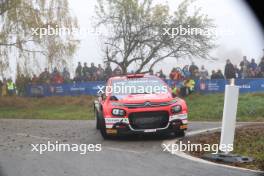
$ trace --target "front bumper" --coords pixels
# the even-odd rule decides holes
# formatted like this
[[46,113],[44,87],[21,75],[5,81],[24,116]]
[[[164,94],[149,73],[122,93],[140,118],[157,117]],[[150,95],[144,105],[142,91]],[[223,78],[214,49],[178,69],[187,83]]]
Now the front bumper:
[[150,129],[134,129],[129,123],[129,122],[128,118],[105,118],[106,126],[106,130],[107,134],[112,135],[120,135],[139,134],[158,133],[166,133],[177,132],[183,130],[187,130],[188,125],[187,114],[177,114],[179,115],[174,115],[169,117],[169,121],[166,127],[162,128]]

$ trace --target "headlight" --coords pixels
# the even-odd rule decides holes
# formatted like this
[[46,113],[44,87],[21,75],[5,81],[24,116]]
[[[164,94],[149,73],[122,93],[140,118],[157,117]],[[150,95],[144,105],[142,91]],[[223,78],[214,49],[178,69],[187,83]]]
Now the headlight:
[[180,105],[175,105],[177,106],[173,106],[171,109],[172,114],[173,113],[177,113],[181,112],[182,109]]
[[122,109],[113,109],[112,112],[113,115],[116,116],[125,116],[126,115],[126,111]]

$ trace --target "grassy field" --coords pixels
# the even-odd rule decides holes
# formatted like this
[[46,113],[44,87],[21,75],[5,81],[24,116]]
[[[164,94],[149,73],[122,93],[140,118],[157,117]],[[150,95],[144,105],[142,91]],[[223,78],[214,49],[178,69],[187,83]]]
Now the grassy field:
[[[83,96],[81,97],[58,97],[36,98],[8,97],[0,97],[0,118],[4,118],[7,119],[11,118],[20,119],[56,119],[60,120],[64,119],[71,120],[76,120],[78,119],[83,120],[90,119],[94,119],[93,108],[93,101],[96,97],[88,96]],[[190,96],[186,99],[189,109],[189,119],[192,121],[217,121],[221,120],[223,107],[224,98],[224,94],[220,94],[204,95],[195,94]],[[264,93],[260,94],[242,94],[239,99],[238,116],[238,121],[264,121]]]
[[7,97],[0,97],[0,118],[11,119],[39,119],[68,120],[81,120],[94,119],[93,107],[93,103],[94,97],[90,96],[84,96],[80,97],[58,97],[36,98],[31,98],[11,97],[13,98]]
[[[224,99],[224,94],[214,94],[206,95],[194,94],[185,99],[188,105],[189,111],[189,120],[194,121],[218,121],[222,119]],[[237,120],[240,121],[264,121],[264,93],[256,93],[254,94],[242,94],[239,96],[239,100],[237,116]]]

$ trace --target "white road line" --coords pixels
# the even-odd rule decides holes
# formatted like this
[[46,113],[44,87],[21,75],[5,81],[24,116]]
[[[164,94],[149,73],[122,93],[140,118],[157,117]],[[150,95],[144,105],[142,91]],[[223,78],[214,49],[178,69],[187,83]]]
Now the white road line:
[[136,154],[143,154],[147,152],[140,152],[132,150],[128,150],[119,148],[109,147],[104,147],[101,149],[106,149],[119,152],[124,152]]
[[221,127],[218,127],[214,128],[202,130],[192,131],[186,133],[186,136],[193,136],[194,135],[203,133],[216,131],[221,129]]
[[[179,151],[173,151],[169,149],[165,149],[173,155],[196,162],[199,162],[205,164],[217,166],[228,168],[245,171],[249,171],[257,173],[264,173],[263,171],[247,169],[245,168],[238,167],[227,165],[211,162],[203,159],[194,157],[183,152]],[[216,127],[218,128],[213,128],[202,130],[200,130],[189,132],[185,135],[187,136],[191,136],[204,133],[207,132],[212,132],[221,129],[221,127]],[[162,142],[161,146],[164,150],[164,146],[166,146],[174,144],[178,141],[178,139],[175,139],[171,140],[166,140]],[[237,125],[237,127],[241,126],[242,125]]]

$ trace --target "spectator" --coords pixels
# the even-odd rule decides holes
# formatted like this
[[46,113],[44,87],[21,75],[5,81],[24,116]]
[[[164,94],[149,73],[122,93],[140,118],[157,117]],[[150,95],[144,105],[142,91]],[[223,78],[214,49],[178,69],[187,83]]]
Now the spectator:
[[101,81],[104,80],[104,70],[101,65],[102,64],[98,64],[97,73],[96,71],[97,76],[97,80]]
[[39,77],[39,81],[42,83],[44,83],[49,84],[50,82],[50,78],[51,76],[47,68],[46,69],[45,67],[44,72],[41,73]]
[[166,79],[166,75],[163,73],[162,68],[159,73],[158,73],[160,78],[164,80]]
[[31,84],[37,84],[39,79],[38,78],[34,73],[33,76],[31,80]]
[[249,70],[250,68],[253,69],[255,71],[257,68],[257,63],[256,65],[255,60],[256,59],[252,58],[251,63],[249,65]]
[[85,61],[84,66],[82,69],[82,76],[81,76],[83,81],[90,81],[91,79],[91,69],[88,67],[86,62]]
[[217,74],[217,79],[225,79],[225,78],[221,70],[219,69],[216,74]]
[[183,98],[184,97],[190,95],[192,93],[193,93],[195,86],[195,81],[191,79],[188,79],[184,81],[183,86],[182,88],[181,86],[180,93]]
[[7,96],[7,82],[6,78],[4,78],[2,83],[1,92],[2,96]]
[[54,84],[60,84],[64,83],[64,82],[63,78],[59,72],[57,72],[57,74],[53,77],[52,82]]
[[9,80],[8,78],[7,85],[8,95],[11,96],[15,95],[16,88],[14,83],[13,82],[11,78]]
[[205,68],[203,64],[200,71],[200,79],[204,80],[208,79],[209,74],[208,73],[208,72]]
[[261,72],[261,68],[259,67],[257,67],[256,72],[256,78],[263,78],[264,76],[264,72]]
[[195,76],[195,72],[200,69],[195,65],[195,64],[193,61],[189,68],[189,72],[190,72],[192,76]]
[[233,65],[229,59],[228,59],[226,63],[225,70],[225,75],[226,79],[229,79],[236,78],[235,69]]
[[65,67],[63,70],[62,76],[64,81],[64,83],[70,83],[71,81],[70,74],[67,68]]
[[81,80],[82,76],[82,67],[81,62],[78,62],[78,65],[75,71],[75,76],[77,80]]
[[60,84],[64,83],[63,77],[61,75],[58,71],[56,67],[55,67],[51,77],[51,82],[54,84]]
[[54,67],[53,71],[51,75],[51,79],[55,79],[53,78],[58,74],[58,70],[57,67]]
[[247,76],[249,65],[249,63],[246,56],[243,56],[243,61],[241,61],[240,65],[241,71],[241,75],[242,79],[246,78],[248,75]]
[[176,72],[176,68],[173,68],[170,73],[169,78],[172,80],[174,80]]
[[247,72],[248,78],[256,78],[256,72],[251,66],[248,70],[248,74]]
[[261,62],[260,62],[258,67],[260,68],[260,72],[264,73],[264,55],[261,60]]
[[97,73],[96,75],[97,71],[97,67],[95,67],[94,63],[91,63],[90,72],[90,73],[92,80],[93,81],[97,80]]
[[26,77],[22,74],[21,75],[17,75],[16,81],[15,85],[16,83],[17,94],[20,96],[25,96],[26,94],[26,88],[28,81]]
[[177,86],[176,83],[174,83],[171,89],[172,89],[172,93],[173,97],[178,97],[180,94],[180,90]]
[[183,67],[182,71],[184,75],[182,75],[186,78],[188,78],[192,75],[191,74],[189,70],[189,66],[187,65]]
[[110,63],[109,62],[106,64],[105,73],[104,71],[105,76],[104,76],[106,80],[110,77],[111,77],[113,73]]
[[182,74],[181,73],[178,69],[174,68],[173,68],[169,76],[171,80],[182,80],[183,78]]
[[218,79],[217,76],[217,74],[215,70],[212,70],[211,78],[212,80],[217,79]]

